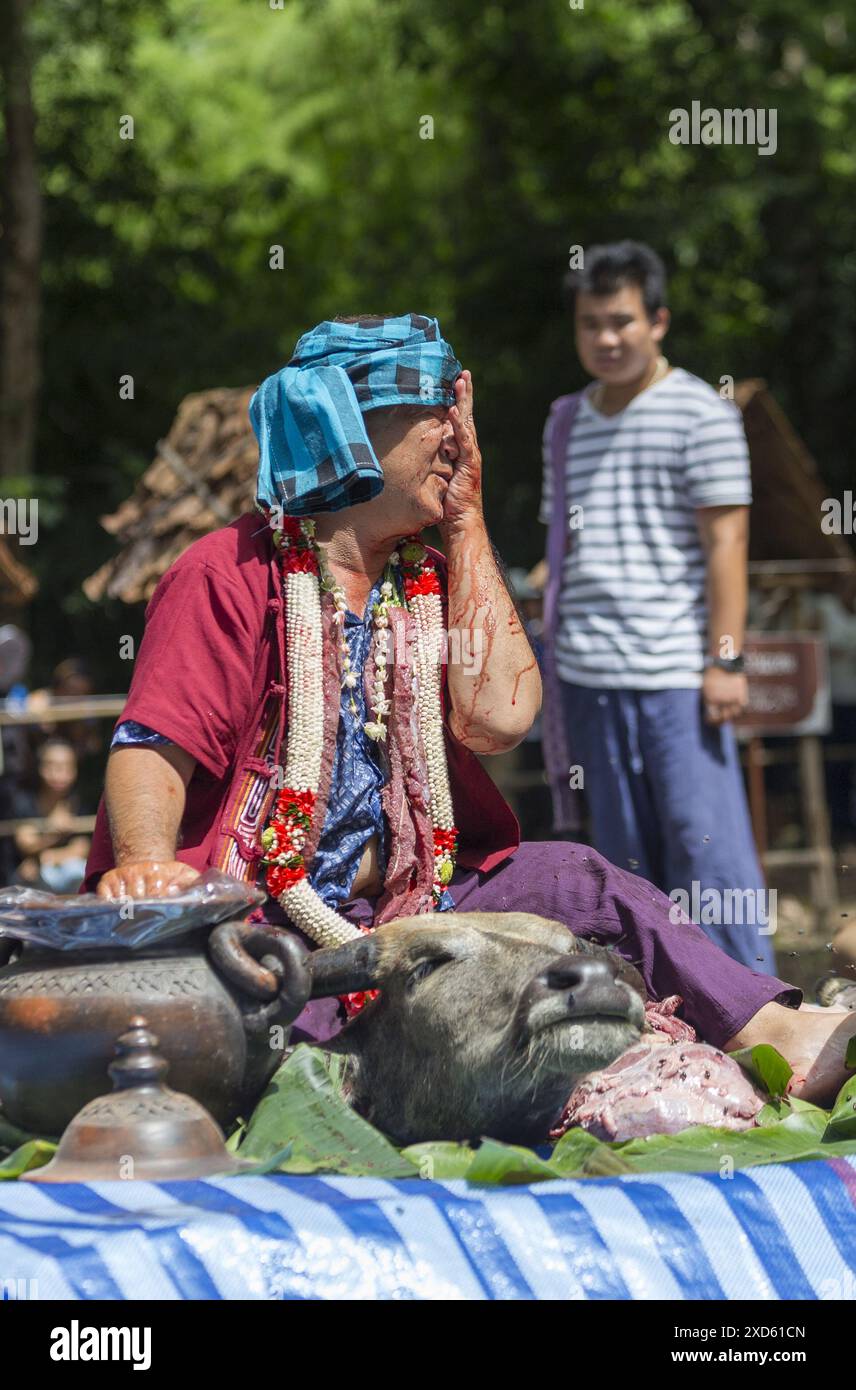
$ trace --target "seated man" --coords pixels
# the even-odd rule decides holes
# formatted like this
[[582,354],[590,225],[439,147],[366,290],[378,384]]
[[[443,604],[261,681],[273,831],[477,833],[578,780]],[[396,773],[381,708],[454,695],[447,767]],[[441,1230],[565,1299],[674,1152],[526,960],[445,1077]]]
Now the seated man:
[[[430,318],[336,319],[303,335],[289,364],[262,384],[249,406],[260,449],[258,510],[195,542],[164,575],[151,601],[129,697],[114,737],[84,888],[111,897],[160,894],[189,884],[209,865],[243,880],[258,879],[269,894],[259,919],[294,929],[308,948],[346,941],[362,929],[420,912],[524,910],[566,923],[570,931],[614,947],[639,967],[652,998],[681,995],[686,1018],[706,1041],[727,1049],[769,1041],[788,1057],[807,1099],[823,1099],[847,1078],[843,1060],[856,1015],[800,1008],[800,991],[730,959],[693,923],[670,921],[670,899],[638,876],[615,867],[583,844],[520,841],[518,824],[474,754],[501,753],[520,742],[540,710],[539,669],[489,542],[482,509],[482,462],[474,429],[472,383]],[[323,1041],[340,1028],[336,1000],[317,1000],[298,1018],[294,1038]],[[446,555],[419,544],[420,530],[438,525]]]

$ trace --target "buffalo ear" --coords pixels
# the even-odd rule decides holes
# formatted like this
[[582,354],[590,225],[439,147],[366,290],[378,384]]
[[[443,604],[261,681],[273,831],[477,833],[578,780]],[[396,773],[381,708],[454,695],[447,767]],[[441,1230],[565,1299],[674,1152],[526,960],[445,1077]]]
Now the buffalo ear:
[[333,948],[324,948],[311,953],[307,960],[312,982],[310,1000],[367,990],[375,987],[378,983],[379,963],[379,943],[373,934],[360,936],[347,944]]

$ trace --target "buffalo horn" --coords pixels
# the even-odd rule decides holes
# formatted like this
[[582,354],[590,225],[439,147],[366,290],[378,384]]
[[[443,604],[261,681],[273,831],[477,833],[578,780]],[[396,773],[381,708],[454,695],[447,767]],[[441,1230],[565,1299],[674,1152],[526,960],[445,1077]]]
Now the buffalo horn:
[[377,940],[373,935],[362,935],[345,945],[314,951],[307,959],[312,979],[311,999],[323,998],[375,988],[379,966],[379,948]]

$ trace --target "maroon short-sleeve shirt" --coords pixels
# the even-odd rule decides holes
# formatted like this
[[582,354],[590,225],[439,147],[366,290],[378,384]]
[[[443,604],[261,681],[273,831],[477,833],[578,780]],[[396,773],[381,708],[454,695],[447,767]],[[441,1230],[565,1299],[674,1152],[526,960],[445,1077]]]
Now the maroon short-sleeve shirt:
[[[118,721],[133,720],[157,730],[192,755],[198,763],[188,785],[177,858],[201,870],[212,862],[224,811],[246,754],[254,745],[272,682],[282,681],[276,628],[282,624],[282,605],[278,589],[278,569],[270,531],[259,514],[251,513],[193,543],[160,580],[146,611],[145,631],[136,660],[128,700]],[[446,724],[446,746],[455,815],[460,834],[458,862],[462,867],[489,870],[513,853],[520,841],[519,823],[477,758],[456,739]],[[103,796],[81,891],[92,891],[103,873],[115,864]],[[442,573],[446,564],[439,552],[433,552]]]

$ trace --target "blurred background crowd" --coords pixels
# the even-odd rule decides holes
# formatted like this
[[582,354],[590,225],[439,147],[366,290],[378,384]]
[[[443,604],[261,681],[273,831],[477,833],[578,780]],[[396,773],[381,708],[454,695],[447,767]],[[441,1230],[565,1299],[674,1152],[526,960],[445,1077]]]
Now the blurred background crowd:
[[90,842],[89,831],[100,788],[105,751],[104,726],[96,717],[58,721],[50,716],[95,693],[91,666],[81,657],[67,657],[55,667],[49,685],[34,690],[27,686],[32,644],[24,631],[10,623],[0,627],[0,694],[5,712],[33,715],[33,721],[0,728],[0,822],[7,833],[0,833],[0,870],[3,886],[16,885],[60,893],[75,892],[81,879]]

